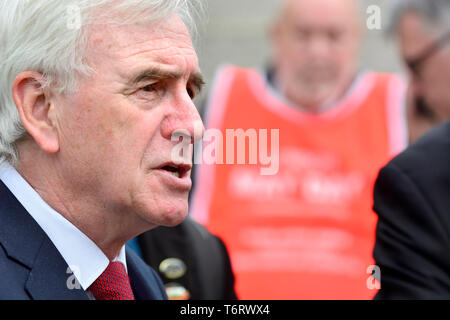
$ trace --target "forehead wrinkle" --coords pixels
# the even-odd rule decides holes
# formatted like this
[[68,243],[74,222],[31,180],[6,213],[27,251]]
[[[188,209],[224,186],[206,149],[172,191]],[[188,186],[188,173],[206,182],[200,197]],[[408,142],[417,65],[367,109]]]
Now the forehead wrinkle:
[[[175,41],[159,40],[151,40],[156,44],[149,43],[148,47],[142,48],[135,44],[137,48],[132,48],[127,52],[122,51],[122,55],[116,51],[116,58],[124,62],[125,65],[129,65],[129,70],[136,66],[136,60],[140,66],[142,64],[141,69],[147,69],[148,64],[155,64],[155,67],[161,67],[167,70],[170,68],[172,73],[180,73],[185,69],[189,69],[188,66],[194,66],[198,65],[198,59],[194,48],[190,46],[188,47],[180,47],[180,43]],[[182,70],[176,71],[172,71],[177,68]],[[151,65],[148,69],[155,69]],[[174,75],[169,77],[176,77]]]
[[173,44],[168,44],[163,47],[159,46],[160,47],[151,47],[143,48],[137,51],[125,53],[122,55],[116,53],[117,57],[121,59],[125,59],[132,58],[138,56],[147,56],[151,57],[151,60],[155,62],[166,63],[167,59],[172,57],[179,56],[185,57],[188,56],[195,56],[195,50],[191,47],[182,48]]
[[141,51],[152,50],[164,50],[176,47],[192,50],[193,47],[189,32],[184,28],[180,30],[175,30],[162,24],[157,24],[155,25],[150,25],[151,28],[142,26],[132,25],[106,28],[109,29],[108,36],[113,47],[113,52],[119,54],[124,51],[116,49],[129,49],[133,50],[134,47],[147,47]]
[[[158,29],[132,25],[122,26],[100,25],[90,31],[89,40],[91,52],[96,55],[103,54],[113,58],[125,58],[157,51],[163,51],[174,50],[179,51],[183,50],[190,51],[195,51],[188,31],[183,29],[181,30],[173,30],[163,25],[156,25]],[[167,54],[162,55],[167,57]]]
[[[112,64],[107,69],[114,69],[116,74],[126,83],[135,83],[147,79],[178,78],[183,77],[186,81],[190,81],[191,75],[199,71],[197,55],[190,39],[189,33],[183,28],[179,30],[159,24],[160,29],[151,29],[140,26],[124,26],[120,27],[104,26],[93,31],[90,36],[93,49],[92,58],[100,65]],[[203,81],[196,81],[201,77],[194,77],[196,85]]]

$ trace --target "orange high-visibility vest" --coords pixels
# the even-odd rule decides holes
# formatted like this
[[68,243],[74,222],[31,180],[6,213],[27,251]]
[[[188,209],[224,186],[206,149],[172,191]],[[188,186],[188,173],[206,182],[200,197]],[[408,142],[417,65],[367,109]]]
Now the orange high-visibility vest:
[[[229,250],[236,279],[237,295],[242,299],[371,299],[376,292],[377,284],[371,273],[374,268],[372,254],[375,238],[376,216],[372,209],[372,195],[374,182],[380,168],[406,146],[406,133],[403,112],[405,86],[402,80],[391,74],[361,73],[346,96],[330,110],[320,114],[308,114],[291,105],[268,84],[263,74],[257,71],[228,66],[221,69],[216,78],[214,89],[209,99],[205,122],[206,129],[219,129],[223,136],[223,143],[216,145],[215,155],[222,156],[222,161],[202,163],[197,172],[190,214],[223,239]],[[257,139],[267,143],[270,156],[273,129],[279,129],[279,160],[276,174],[261,174],[261,168],[268,168],[267,162],[250,163],[250,154],[246,155],[244,164],[237,161],[239,151],[235,143],[234,165],[226,162],[226,129],[254,130]],[[245,151],[250,152],[248,137]]]

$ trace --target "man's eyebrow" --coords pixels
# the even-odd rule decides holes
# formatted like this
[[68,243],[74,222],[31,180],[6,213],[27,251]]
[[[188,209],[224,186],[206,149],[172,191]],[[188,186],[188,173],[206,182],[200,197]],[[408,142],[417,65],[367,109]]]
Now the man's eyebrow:
[[131,85],[135,85],[148,80],[174,79],[178,78],[182,76],[181,72],[167,70],[161,69],[163,68],[151,67],[153,68],[149,68],[142,71],[131,79],[130,83]]
[[200,92],[206,83],[204,79],[202,74],[200,72],[196,72],[192,74],[189,80],[190,83],[196,88],[197,92]]
[[[130,84],[134,86],[142,82],[150,80],[154,80],[175,79],[183,77],[183,73],[179,71],[166,70],[161,68],[156,67],[152,67],[142,71],[131,79]],[[189,77],[189,82],[196,87],[199,92],[205,84],[203,76],[200,72],[195,72]]]

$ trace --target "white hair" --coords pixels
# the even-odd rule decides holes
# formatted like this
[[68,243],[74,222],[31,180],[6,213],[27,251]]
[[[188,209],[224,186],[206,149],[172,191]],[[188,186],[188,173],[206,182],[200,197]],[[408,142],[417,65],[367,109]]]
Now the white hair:
[[81,77],[90,75],[93,70],[85,62],[87,39],[90,27],[98,23],[130,24],[145,23],[162,19],[175,13],[179,15],[191,32],[195,30],[194,15],[201,12],[201,0],[43,0],[0,0],[0,163],[7,161],[13,164],[18,160],[17,143],[27,134],[21,122],[12,96],[11,87],[16,76],[22,71],[35,71],[44,75],[45,85],[60,93],[69,93],[76,91],[77,81]]

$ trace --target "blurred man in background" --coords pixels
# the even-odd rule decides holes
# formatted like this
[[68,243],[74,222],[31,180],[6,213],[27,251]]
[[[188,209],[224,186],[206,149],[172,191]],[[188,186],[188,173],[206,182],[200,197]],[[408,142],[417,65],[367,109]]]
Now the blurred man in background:
[[[450,121],[419,140],[380,171],[374,193],[374,209],[379,217],[376,234],[374,257],[379,268],[381,277],[381,289],[377,295],[376,299],[450,299],[450,293],[450,196]],[[450,118],[450,2],[446,0],[403,0],[395,2],[391,30],[397,32],[401,45],[403,58],[409,68],[411,80],[409,88],[410,102],[408,115],[410,126],[410,140],[414,141],[435,126]]]
[[[206,108],[206,127],[204,151],[197,174],[191,214],[211,231],[223,238],[230,251],[236,282],[238,297],[245,299],[368,299],[373,297],[376,286],[368,285],[374,240],[376,217],[371,209],[373,185],[378,170],[394,155],[403,149],[406,141],[402,112],[405,85],[395,75],[358,71],[357,61],[363,32],[356,0],[285,0],[271,31],[273,62],[267,73],[227,65],[219,71]],[[205,161],[205,153],[216,158],[212,161]],[[263,151],[268,148],[272,151],[265,156]],[[244,151],[245,160],[239,159]]]
[[414,0],[410,1],[396,0],[390,28],[390,33],[397,35],[400,44],[401,54],[409,72],[410,80],[408,91],[408,109],[409,139],[411,143],[435,126],[450,118],[450,92],[449,88],[450,80],[450,66],[448,58],[448,46],[450,39],[448,1],[434,1]]

